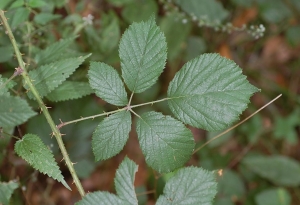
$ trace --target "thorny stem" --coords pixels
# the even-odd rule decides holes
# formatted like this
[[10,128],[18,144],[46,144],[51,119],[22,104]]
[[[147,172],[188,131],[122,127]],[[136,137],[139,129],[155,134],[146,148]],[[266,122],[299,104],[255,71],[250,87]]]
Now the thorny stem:
[[134,108],[147,105],[161,102],[172,99],[173,98],[165,98],[155,101],[144,103],[136,105],[129,106],[131,105],[129,104],[125,107],[120,109],[109,112],[107,112],[91,116],[86,117],[82,117],[82,118],[66,122],[62,122],[61,124],[57,125],[58,129],[62,128],[62,127],[70,124],[75,123],[86,120],[91,119],[93,119],[97,117],[106,116],[104,115],[108,116],[108,115],[116,113],[122,111],[126,110],[130,110],[134,114],[139,117],[139,115],[134,112],[133,112],[132,108]]
[[40,96],[28,75],[27,70],[26,72],[25,64],[23,60],[19,49],[16,41],[8,23],[3,10],[0,10],[0,17],[6,31],[6,33],[9,37],[13,46],[18,61],[19,67],[23,70],[22,74],[21,74],[25,82],[35,97],[48,123],[52,130],[53,134],[55,137],[57,141],[65,161],[70,172],[73,178],[75,184],[79,192],[82,197],[86,194],[77,175],[73,166],[73,164],[70,159],[67,152],[62,140],[60,131],[59,130],[56,126],[48,111],[48,109],[43,102]]
[[283,95],[281,94],[279,95],[271,101],[266,104],[249,116],[240,122],[233,126],[216,136],[209,140],[194,151],[193,154],[194,154],[200,150],[208,144],[213,141],[225,134],[234,129],[245,122],[251,118],[259,112],[275,101]]

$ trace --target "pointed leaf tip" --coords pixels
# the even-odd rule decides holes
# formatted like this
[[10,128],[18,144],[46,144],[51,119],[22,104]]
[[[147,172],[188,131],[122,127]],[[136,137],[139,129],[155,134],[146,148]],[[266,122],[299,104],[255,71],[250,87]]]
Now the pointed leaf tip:
[[26,134],[22,139],[17,141],[15,145],[15,152],[22,158],[26,161],[35,169],[39,171],[44,174],[46,174],[50,177],[60,182],[67,188],[71,191],[71,189],[66,182],[56,162],[52,153],[37,135],[31,134]]
[[138,169],[138,165],[137,165],[131,160],[127,157],[126,156],[120,165],[116,173],[116,176],[114,180],[117,194],[122,199],[127,201],[132,205],[138,205],[138,202],[134,186],[135,175]]
[[89,82],[96,95],[109,103],[110,103],[117,106],[123,106],[127,104],[128,102],[127,94],[125,88],[121,79],[119,76],[118,72],[112,67],[104,63],[98,62],[91,62],[90,69],[88,73]]
[[119,52],[121,63],[122,76],[126,84],[131,91],[135,93],[139,93],[142,92],[153,85],[157,80],[164,68],[166,62],[167,56],[167,45],[166,40],[164,34],[160,31],[159,27],[155,23],[155,19],[153,15],[147,22],[134,23],[126,30],[121,39],[119,48]]

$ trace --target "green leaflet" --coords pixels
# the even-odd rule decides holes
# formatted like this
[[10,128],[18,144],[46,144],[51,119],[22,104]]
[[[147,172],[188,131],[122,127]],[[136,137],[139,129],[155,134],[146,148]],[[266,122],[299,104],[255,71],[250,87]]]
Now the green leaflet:
[[291,196],[289,192],[285,189],[281,188],[271,188],[273,189],[268,189],[263,191],[259,193],[255,196],[255,201],[257,205],[290,205],[292,200],[291,201]]
[[[70,58],[62,60],[60,60],[50,64],[44,65],[40,67],[35,70],[29,72],[29,75],[33,83],[41,97],[45,96],[57,87],[71,75],[79,66],[79,65],[83,63],[86,58],[90,56],[90,53],[89,55],[77,57],[78,58]],[[33,99],[33,95],[31,91],[30,90],[28,93],[29,98]],[[25,86],[24,84],[25,89],[29,89],[28,86],[24,82]]]
[[107,159],[119,153],[123,148],[127,141],[129,137],[129,132],[131,129],[131,116],[129,111],[122,111],[111,115],[100,122],[98,126],[93,134],[92,139],[92,146],[96,161],[101,160]]
[[193,136],[190,130],[185,127],[181,122],[169,116],[165,116],[160,113],[152,111],[142,114],[140,119],[138,119],[137,124],[136,130],[138,135],[140,145],[146,160],[147,164],[159,172],[162,173],[173,171],[173,170],[182,166],[189,160],[195,145]]
[[218,23],[223,20],[228,16],[229,12],[223,8],[222,4],[218,1],[214,0],[174,0],[174,2],[180,6],[182,10],[183,10],[188,14],[192,16],[195,16],[200,19],[213,23]]
[[37,135],[30,134],[26,134],[22,139],[17,141],[15,145],[15,152],[22,158],[26,161],[35,169],[39,171],[44,174],[46,174],[50,177],[62,183],[67,189],[71,190],[71,189],[65,181],[55,160],[52,153]]
[[[60,59],[63,55],[65,50],[69,47],[76,37],[72,37],[67,39],[66,39],[58,41],[59,42],[54,43],[45,49],[36,54],[35,58],[34,59],[37,64],[40,65],[48,64]],[[39,15],[48,15],[44,13],[43,13]]]
[[47,99],[51,100],[49,101],[53,101],[57,102],[60,101],[64,101],[73,99],[77,99],[90,94],[94,92],[93,91],[90,86],[89,83],[85,82],[65,81],[56,89],[47,95]]
[[26,101],[22,99],[19,97],[11,96],[7,96],[5,95],[0,97],[0,127],[6,127],[4,128],[13,127],[19,125],[25,122],[31,117],[32,117],[37,114],[31,109],[31,108]]
[[138,169],[138,165],[137,165],[131,160],[127,157],[126,157],[120,165],[116,173],[115,179],[114,179],[116,190],[117,193],[120,198],[125,200],[129,202],[132,205],[138,205],[138,202],[137,197],[135,192],[134,183],[135,175]]
[[207,171],[201,168],[191,167],[186,167],[188,168],[183,168],[178,171],[166,184],[163,191],[163,195],[160,196],[156,204],[157,205],[183,205],[187,204],[192,205],[211,205],[214,198],[217,192],[217,184],[215,180],[214,171]]
[[12,195],[15,189],[19,187],[18,183],[11,181],[7,183],[1,182],[0,185],[0,204],[7,205],[11,204],[9,202]]
[[101,202],[101,205],[131,205],[131,204],[121,199],[117,196],[108,192],[104,192],[98,191],[97,192],[89,193],[82,198],[84,199],[74,204],[77,205],[99,205],[99,202]]
[[145,90],[150,87],[155,83],[162,72],[164,68],[167,56],[167,46],[165,38],[163,34],[155,23],[154,16],[147,21],[139,23],[134,23],[126,30],[121,39],[120,43],[119,52],[121,63],[122,76],[126,84],[131,91],[135,93],[139,93]]
[[293,159],[283,156],[278,155],[280,156],[250,156],[243,159],[242,162],[245,165],[251,170],[255,173],[264,178],[269,180],[274,183],[278,185],[285,186],[296,187],[300,185],[300,166],[299,162]]
[[88,72],[88,76],[90,85],[95,91],[96,95],[109,103],[114,104],[112,105],[122,106],[127,104],[128,103],[127,94],[125,90],[125,88],[116,70],[110,66],[104,63],[96,62],[91,62],[90,68]]
[[176,117],[185,123],[198,128],[202,128],[211,131],[215,131],[224,129],[237,120],[239,115],[246,109],[249,99],[258,89],[249,83],[239,67],[234,62],[223,57],[217,54],[204,54],[186,63],[181,70],[177,72],[174,78],[171,82],[168,89],[168,96],[170,99],[168,103],[171,110]]
[[133,161],[126,157],[125,158],[120,165],[117,171],[115,179],[115,183],[117,194],[120,196],[117,196],[108,192],[102,192],[98,191],[96,192],[90,193],[83,197],[83,199],[75,204],[76,205],[100,205],[98,204],[105,205],[136,205],[138,204],[134,190],[134,185],[133,185],[135,173],[136,173],[138,167]]

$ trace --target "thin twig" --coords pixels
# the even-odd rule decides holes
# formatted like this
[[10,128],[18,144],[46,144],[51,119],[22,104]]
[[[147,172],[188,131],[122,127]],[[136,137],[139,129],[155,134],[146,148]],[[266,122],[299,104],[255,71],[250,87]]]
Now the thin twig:
[[279,95],[271,101],[263,106],[255,112],[240,122],[233,126],[216,136],[209,140],[194,151],[193,154],[194,154],[200,150],[208,144],[213,141],[217,139],[223,135],[234,129],[245,122],[251,118],[259,112],[265,108],[276,100],[283,95],[281,94]]

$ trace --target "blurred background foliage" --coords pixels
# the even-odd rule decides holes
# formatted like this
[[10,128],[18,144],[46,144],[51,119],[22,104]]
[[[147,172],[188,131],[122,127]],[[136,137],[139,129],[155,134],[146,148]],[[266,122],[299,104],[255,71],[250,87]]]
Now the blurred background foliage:
[[[158,24],[165,34],[168,45],[168,60],[166,68],[158,83],[143,93],[134,96],[133,104],[143,103],[165,97],[170,80],[185,62],[205,52],[216,52],[234,61],[241,67],[251,83],[260,88],[261,92],[252,97],[248,110],[240,117],[243,119],[281,93],[281,98],[241,126],[209,144],[195,154],[187,165],[200,166],[209,170],[219,170],[219,190],[214,205],[300,205],[300,144],[299,140],[300,128],[300,0],[126,0],[0,0],[0,6],[6,13],[29,70],[34,69],[40,65],[55,60],[92,53],[92,55],[68,80],[79,82],[87,82],[86,76],[89,65],[88,61],[102,61],[119,69],[118,45],[121,35],[131,23],[148,19],[154,13]],[[147,167],[137,141],[136,133],[131,131],[131,136],[123,151],[111,159],[95,164],[91,148],[91,134],[100,119],[96,118],[64,127],[62,131],[69,154],[81,178],[86,191],[105,190],[114,191],[113,178],[117,167],[126,154],[140,166],[136,177],[135,184],[140,204],[153,204],[161,192],[166,181],[173,173],[162,176]],[[11,186],[12,204],[73,204],[80,198],[76,191],[70,192],[61,185],[35,171],[14,154],[13,148],[15,140],[4,134],[0,140],[1,186]],[[49,107],[53,118],[57,123],[116,109],[93,95],[87,95],[80,99],[58,98],[48,95],[44,100]],[[50,135],[51,131],[43,116],[37,115],[24,124],[6,131],[20,137],[26,133],[38,134],[54,153],[58,162],[62,159],[54,139]],[[9,78],[17,65],[11,44],[4,30],[0,26],[0,72],[3,79]],[[57,59],[43,58],[41,52],[60,39],[69,39],[55,57]],[[190,127],[193,132],[198,147],[219,133],[210,133]],[[27,97],[20,77],[10,84],[10,92],[25,98]],[[154,109],[167,114],[171,114],[166,105],[163,103],[137,109],[139,113]],[[64,164],[60,163],[65,179],[71,184],[71,178]],[[31,106],[40,111],[34,101],[30,101]],[[17,178],[17,183],[13,184],[4,183]]]

